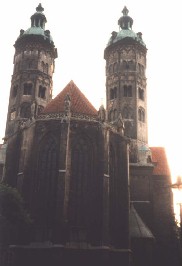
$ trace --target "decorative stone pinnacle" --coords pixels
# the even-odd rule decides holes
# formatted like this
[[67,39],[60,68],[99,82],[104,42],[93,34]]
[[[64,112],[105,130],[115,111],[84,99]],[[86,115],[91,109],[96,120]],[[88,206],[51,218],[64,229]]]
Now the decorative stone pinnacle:
[[38,6],[36,9],[37,12],[43,12],[44,10],[44,9],[41,4],[40,2]]
[[122,11],[123,15],[123,16],[127,16],[129,12],[129,11],[126,6],[125,6]]

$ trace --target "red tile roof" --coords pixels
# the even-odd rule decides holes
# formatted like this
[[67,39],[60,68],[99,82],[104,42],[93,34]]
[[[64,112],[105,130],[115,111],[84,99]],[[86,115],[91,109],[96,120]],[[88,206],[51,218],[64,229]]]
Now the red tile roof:
[[164,147],[150,147],[152,154],[152,161],[154,164],[155,165],[156,163],[156,167],[154,168],[153,175],[166,175],[170,176],[170,171],[168,163],[166,154],[165,149]]
[[71,111],[72,113],[76,113],[94,116],[97,116],[97,111],[94,107],[88,100],[85,96],[79,89],[75,84],[73,81],[70,81],[64,89],[49,103],[48,104],[43,111],[43,114],[54,113],[64,112],[64,100],[66,95],[69,94],[69,95],[71,99]]

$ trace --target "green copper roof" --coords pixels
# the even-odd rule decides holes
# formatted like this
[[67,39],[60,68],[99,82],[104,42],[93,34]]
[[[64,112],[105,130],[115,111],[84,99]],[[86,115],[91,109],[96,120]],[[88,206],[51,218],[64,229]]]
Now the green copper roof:
[[53,41],[52,37],[50,36],[52,35],[48,35],[47,32],[48,31],[43,31],[45,30],[40,27],[32,27],[28,29],[22,34],[25,35],[40,35],[44,36],[45,39],[50,39],[48,40]]
[[138,42],[144,46],[146,46],[142,39],[142,32],[136,33],[132,30],[133,20],[129,15],[128,17],[128,12],[129,12],[127,8],[125,6],[122,12],[123,14],[123,16],[118,20],[118,24],[120,27],[120,31],[118,32],[113,32],[111,38],[110,38],[108,43],[107,46],[109,46],[112,44],[117,43],[117,42],[122,40],[126,38],[130,38]]
[[50,34],[50,32],[49,30],[45,30],[45,24],[47,21],[45,16],[43,12],[44,10],[44,9],[40,3],[36,9],[36,11],[31,17],[31,27],[25,31],[23,30],[20,31],[20,36],[17,38],[19,39],[25,36],[30,35],[36,35],[43,36],[45,40],[47,39],[51,42],[53,42],[53,40]]

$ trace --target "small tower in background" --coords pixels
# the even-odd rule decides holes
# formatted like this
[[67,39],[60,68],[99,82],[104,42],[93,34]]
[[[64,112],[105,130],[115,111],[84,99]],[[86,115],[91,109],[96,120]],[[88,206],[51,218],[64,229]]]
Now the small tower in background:
[[121,114],[124,122],[125,130],[125,135],[131,139],[130,150],[130,162],[138,162],[139,158],[138,151],[140,147],[148,143],[147,111],[147,98],[146,77],[145,73],[146,69],[146,57],[147,49],[145,44],[143,41],[141,32],[136,33],[132,30],[133,20],[128,14],[128,10],[125,6],[122,12],[123,16],[117,21],[120,28],[119,32],[113,32],[111,37],[104,52],[104,57],[106,61],[106,107],[108,116],[108,120],[112,123],[116,120],[120,113]]
[[15,43],[14,67],[11,84],[9,100],[9,104],[5,136],[7,138],[16,132],[21,124],[29,120],[33,120],[47,104],[52,98],[52,91],[53,83],[52,78],[55,65],[55,58],[57,58],[57,51],[54,45],[54,43],[49,30],[45,30],[46,18],[43,12],[44,8],[39,4],[35,12],[31,17],[31,27],[25,31],[20,29],[20,34]]

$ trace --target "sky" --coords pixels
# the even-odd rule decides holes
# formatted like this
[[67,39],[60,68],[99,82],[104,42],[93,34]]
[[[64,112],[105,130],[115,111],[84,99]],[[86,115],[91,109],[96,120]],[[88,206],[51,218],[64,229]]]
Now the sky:
[[[105,47],[111,35],[111,31],[118,31],[119,28],[117,23],[122,14],[122,9],[126,5],[129,10],[129,15],[134,19],[133,28],[135,32],[142,32],[144,41],[147,47],[147,74],[149,142],[149,146],[160,146],[165,147],[173,179],[174,181],[177,175],[182,175],[182,160],[181,156],[182,146],[182,121],[181,117],[182,113],[182,85],[181,81],[182,75],[182,46],[181,29],[182,25],[181,12],[181,0],[168,1],[160,0],[155,5],[154,1],[138,0],[130,0],[126,1],[116,0],[107,0],[103,1],[95,0],[68,0],[64,1],[48,0],[42,0],[42,5],[47,19],[46,28],[50,30],[52,36],[56,47],[58,50],[58,57],[55,62],[55,72],[53,78],[53,96],[56,96],[67,84],[72,79],[79,88],[97,109],[105,99],[105,61],[103,57]],[[0,18],[1,32],[0,55],[0,143],[4,136],[11,81],[13,70],[14,43],[19,35],[20,29],[27,30],[30,26],[30,18],[40,1],[34,1],[10,0],[1,2],[1,14]]]

